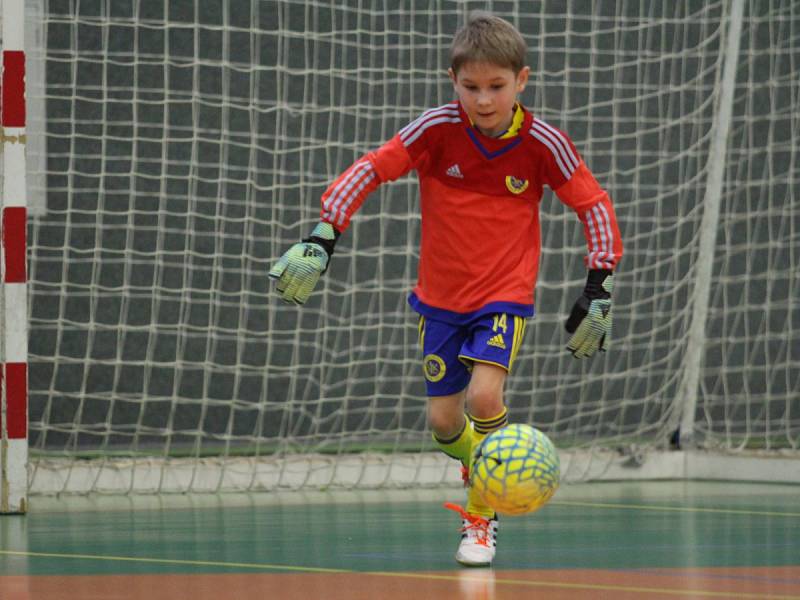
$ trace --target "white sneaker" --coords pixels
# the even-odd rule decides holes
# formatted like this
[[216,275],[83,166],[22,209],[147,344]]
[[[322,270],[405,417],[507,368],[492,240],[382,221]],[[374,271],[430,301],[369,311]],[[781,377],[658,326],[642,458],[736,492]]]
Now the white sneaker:
[[496,515],[490,519],[467,513],[462,507],[454,504],[446,503],[446,507],[460,513],[462,517],[462,535],[458,550],[455,556],[456,561],[466,566],[475,567],[483,567],[491,565],[496,553],[496,542],[498,526],[498,521]]

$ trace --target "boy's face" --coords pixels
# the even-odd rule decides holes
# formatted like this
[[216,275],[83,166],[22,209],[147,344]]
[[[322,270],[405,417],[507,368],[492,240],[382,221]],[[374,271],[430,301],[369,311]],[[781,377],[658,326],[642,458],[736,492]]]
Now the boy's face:
[[474,124],[483,134],[492,137],[502,134],[510,125],[513,118],[513,110],[519,93],[523,91],[528,79],[529,67],[524,67],[516,76],[513,70],[484,62],[468,62],[461,66],[457,74],[451,69],[447,70],[451,79],[462,106]]

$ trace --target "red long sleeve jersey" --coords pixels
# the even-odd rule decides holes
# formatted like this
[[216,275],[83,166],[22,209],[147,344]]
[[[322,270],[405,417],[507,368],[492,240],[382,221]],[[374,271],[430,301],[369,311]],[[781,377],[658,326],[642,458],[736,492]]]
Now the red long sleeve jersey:
[[538,269],[541,243],[539,209],[544,184],[554,190],[559,199],[575,211],[582,223],[589,251],[585,259],[588,268],[613,269],[622,255],[622,245],[614,210],[608,195],[598,184],[566,134],[538,119],[519,105],[525,116],[516,135],[504,139],[488,138],[473,127],[458,101],[425,112],[380,148],[360,158],[327,188],[323,195],[321,218],[343,232],[367,195],[384,182],[394,180],[416,168],[419,180],[421,199],[421,244],[417,284],[408,300],[414,309],[426,316],[460,324],[487,313],[504,312],[525,317],[533,315],[534,290]]

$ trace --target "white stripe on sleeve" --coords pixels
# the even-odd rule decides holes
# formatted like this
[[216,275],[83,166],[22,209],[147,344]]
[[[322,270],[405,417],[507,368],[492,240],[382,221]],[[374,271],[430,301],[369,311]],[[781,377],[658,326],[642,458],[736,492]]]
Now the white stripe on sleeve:
[[609,215],[605,206],[601,204],[597,204],[588,211],[586,215],[588,225],[590,233],[590,241],[589,264],[591,268],[609,268],[613,262],[614,252],[613,253],[614,242],[614,238]]
[[420,137],[425,130],[434,125],[441,123],[449,122],[456,123],[461,121],[456,104],[450,104],[429,110],[400,130],[399,135],[405,147],[409,146]]
[[557,164],[565,179],[569,180],[575,169],[570,170],[563,160],[560,154],[553,144],[551,140],[537,130],[532,128],[529,133],[536,139],[546,146],[550,150],[554,157]]
[[568,164],[572,165],[572,170],[576,169],[579,165],[579,161],[572,149],[569,143],[563,134],[556,129],[545,122],[534,118],[533,125],[534,128],[538,128],[543,133],[548,133],[550,136],[556,143]]
[[374,178],[374,169],[368,159],[362,159],[354,164],[349,173],[338,183],[324,203],[324,207],[327,216],[339,224],[343,224],[344,214],[336,216],[340,212],[342,203],[345,202],[347,207],[351,203],[347,201],[353,190],[365,176],[372,175]]

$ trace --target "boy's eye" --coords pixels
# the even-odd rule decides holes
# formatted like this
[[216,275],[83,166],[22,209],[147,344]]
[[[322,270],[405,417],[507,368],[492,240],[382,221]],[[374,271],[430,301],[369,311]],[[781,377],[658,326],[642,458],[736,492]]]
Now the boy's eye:
[[[496,90],[494,91],[504,89],[505,85],[503,84],[492,84],[489,89]],[[479,88],[475,85],[468,84],[464,86],[466,90],[473,91],[477,91]]]

